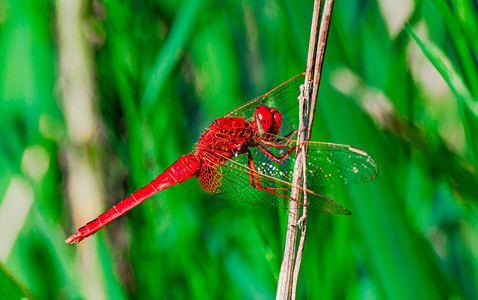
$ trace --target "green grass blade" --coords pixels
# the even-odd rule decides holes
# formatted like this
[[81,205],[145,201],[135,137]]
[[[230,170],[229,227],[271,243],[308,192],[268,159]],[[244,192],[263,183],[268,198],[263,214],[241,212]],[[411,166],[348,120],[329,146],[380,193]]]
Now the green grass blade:
[[151,73],[147,75],[148,80],[143,94],[141,100],[139,112],[142,114],[149,112],[157,99],[163,85],[180,59],[187,42],[195,28],[195,24],[201,13],[201,12],[207,1],[203,0],[184,1],[182,8],[179,11],[166,38],[165,42],[157,56],[152,67]]
[[[464,72],[464,76],[469,85],[471,91],[475,98],[478,96],[478,75],[476,61],[473,57],[473,55],[470,51],[471,49],[462,28],[466,28],[466,25],[473,25],[474,21],[469,21],[464,24],[459,22],[464,17],[460,10],[465,9],[461,3],[454,3],[455,7],[461,7],[454,12],[453,13],[447,1],[433,0],[434,3],[438,9],[442,16],[442,18],[449,32],[454,45],[460,58],[460,62]],[[473,45],[476,46],[477,40],[477,35],[471,38]],[[475,30],[471,29],[467,29],[466,32],[472,34],[476,29],[476,21],[475,23]],[[468,16],[472,11],[471,9]],[[456,17],[457,13],[459,17]],[[472,20],[475,18],[469,18]]]
[[478,153],[478,139],[475,138],[478,136],[478,104],[470,92],[467,86],[460,75],[456,70],[451,62],[450,62],[439,48],[431,42],[424,42],[418,38],[408,26],[406,30],[410,36],[414,39],[424,54],[440,73],[448,85],[455,95],[458,101],[466,136],[468,153],[471,161],[476,162]]

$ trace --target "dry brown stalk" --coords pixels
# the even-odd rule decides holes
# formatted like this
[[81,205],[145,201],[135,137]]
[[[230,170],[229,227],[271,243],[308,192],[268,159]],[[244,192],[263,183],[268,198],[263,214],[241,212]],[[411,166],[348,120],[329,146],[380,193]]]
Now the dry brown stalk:
[[[325,2],[322,20],[319,30],[320,8],[320,0],[315,0],[310,37],[305,81],[299,97],[299,132],[297,143],[299,145],[304,141],[309,140],[313,123],[315,109],[328,34],[333,6],[334,0],[326,0]],[[304,192],[303,207],[303,212],[300,221],[302,225],[301,236],[296,256],[295,252],[296,248],[297,230],[299,219],[299,212],[300,190],[296,188],[292,188],[291,196],[297,201],[291,201],[289,211],[289,215],[286,239],[283,259],[280,272],[276,299],[295,299],[298,277],[305,241],[306,232],[307,200],[307,196]],[[303,146],[297,149],[296,158],[296,163],[294,169],[293,187],[302,186],[305,192],[307,186],[306,177],[306,160],[307,148]],[[304,130],[307,124],[307,131]]]

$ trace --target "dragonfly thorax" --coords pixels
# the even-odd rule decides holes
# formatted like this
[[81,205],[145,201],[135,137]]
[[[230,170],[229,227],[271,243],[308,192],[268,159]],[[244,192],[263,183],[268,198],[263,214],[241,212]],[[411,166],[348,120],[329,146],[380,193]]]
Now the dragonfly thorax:
[[206,132],[204,132],[197,144],[196,149],[201,157],[207,157],[209,161],[214,164],[244,153],[248,147],[252,146],[254,143],[253,137],[254,135],[249,123],[244,121],[244,119],[239,117],[224,117],[216,120],[212,123]]

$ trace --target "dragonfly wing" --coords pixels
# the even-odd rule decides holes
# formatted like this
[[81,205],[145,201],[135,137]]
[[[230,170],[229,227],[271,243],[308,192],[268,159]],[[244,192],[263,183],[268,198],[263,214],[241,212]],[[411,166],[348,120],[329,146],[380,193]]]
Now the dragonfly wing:
[[309,148],[307,160],[307,177],[310,186],[319,185],[330,185],[328,186],[355,184],[370,181],[377,177],[378,173],[378,169],[376,164],[372,157],[365,152],[359,149],[350,146],[330,143],[309,142]]
[[294,129],[297,129],[298,121],[298,97],[300,93],[300,85],[304,83],[305,77],[305,73],[300,73],[262,96],[255,98],[249,101],[225,115],[225,117],[244,117],[245,120],[252,118],[255,110],[258,105],[264,105],[275,108],[281,112],[283,120],[280,135],[285,135]]
[[[350,146],[330,143],[308,142],[309,147],[307,159],[307,181],[309,187],[325,185],[330,186],[345,185],[362,183],[372,180],[377,177],[378,173],[377,165],[370,155],[359,149]],[[296,155],[292,154],[280,164],[280,169],[279,165],[257,148],[250,148],[256,162],[256,166],[259,172],[275,177],[288,182],[292,182]],[[269,148],[274,154],[278,155],[290,149],[289,146],[284,149],[278,150]],[[291,148],[296,144],[293,142]]]
[[[350,146],[330,143],[308,142],[309,147],[307,163],[307,178],[309,209],[319,211],[340,214],[351,214],[347,210],[335,202],[325,197],[314,192],[314,187],[325,185],[332,186],[354,184],[366,182],[372,180],[378,176],[378,169],[376,163],[368,154],[361,150]],[[294,154],[279,164],[274,161],[257,148],[251,147],[250,149],[254,158],[257,171],[261,176],[261,182],[267,183],[269,181],[275,182],[276,185],[280,183],[284,187],[292,187],[293,173],[295,162]],[[271,151],[278,155],[288,150],[289,148],[279,150],[270,148]],[[248,162],[242,162],[244,166]]]
[[[257,172],[247,167],[247,155],[241,155],[236,158],[221,163],[211,167],[203,168],[199,176],[199,181],[202,188],[207,192],[222,200],[247,203],[260,206],[280,208],[288,208],[290,201],[290,191],[292,187],[292,183],[262,172],[272,170],[274,167],[278,174],[281,173],[280,169],[287,166],[277,164],[268,168],[257,168]],[[322,212],[334,214],[351,214],[348,210],[331,200],[314,192],[309,190],[307,192],[309,204],[309,209]],[[274,189],[274,192],[284,196],[278,196],[266,191],[252,187],[251,182],[251,174],[258,178],[260,183],[264,187]]]
[[[252,170],[248,167],[247,155],[241,155],[232,159],[226,159],[222,162],[217,164],[213,163],[214,157],[210,161],[209,166],[203,166],[199,176],[200,184],[205,191],[222,199],[242,202],[269,207],[287,208],[290,202],[289,198],[292,185],[293,170],[295,162],[293,154],[283,162],[279,164],[255,147],[249,147],[255,162],[256,170]],[[349,146],[326,143],[309,142],[308,162],[307,169],[308,186],[325,185],[342,185],[365,182],[371,180],[377,176],[378,172],[377,166],[371,157],[363,151]],[[228,113],[225,117],[240,117],[247,121],[251,119],[257,106],[264,105],[275,108],[281,112],[283,120],[279,135],[285,136],[290,133],[293,129],[297,129],[298,98],[300,91],[300,86],[304,81],[304,73],[301,73],[264,95],[254,99]],[[347,210],[335,202],[310,190],[306,190],[310,209],[329,213],[342,214],[351,214]],[[266,191],[254,188],[251,175],[260,181],[261,186],[283,196],[278,196]],[[282,149],[269,149],[279,155],[290,149],[286,147]],[[285,141],[285,139],[274,136],[265,140]],[[243,128],[238,128],[239,133]]]

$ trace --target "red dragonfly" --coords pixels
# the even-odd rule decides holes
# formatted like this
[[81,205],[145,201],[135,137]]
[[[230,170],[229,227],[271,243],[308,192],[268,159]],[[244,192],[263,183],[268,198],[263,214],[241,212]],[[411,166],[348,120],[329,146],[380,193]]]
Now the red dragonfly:
[[[295,161],[291,155],[297,147],[294,137],[297,131],[290,122],[291,118],[283,118],[282,113],[297,112],[299,88],[304,81],[304,74],[301,73],[264,95],[253,99],[222,117],[215,120],[201,136],[192,153],[183,156],[151,182],[82,227],[65,241],[70,244],[81,241],[156,193],[193,177],[197,177],[202,188],[208,193],[223,199],[270,207],[287,208],[292,198],[290,196],[293,168]],[[312,188],[319,185],[342,185],[366,182],[375,178],[378,173],[376,163],[368,154],[361,150],[349,146],[329,143],[307,142],[309,147],[307,165],[308,185]],[[311,190],[306,190],[309,202],[308,209],[334,214],[351,214],[348,210],[332,200],[318,194]]]

